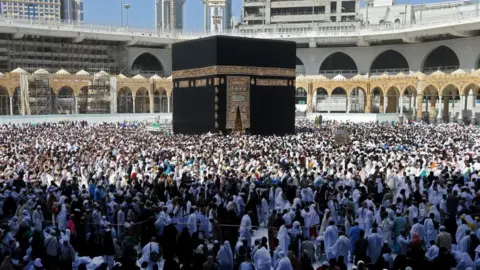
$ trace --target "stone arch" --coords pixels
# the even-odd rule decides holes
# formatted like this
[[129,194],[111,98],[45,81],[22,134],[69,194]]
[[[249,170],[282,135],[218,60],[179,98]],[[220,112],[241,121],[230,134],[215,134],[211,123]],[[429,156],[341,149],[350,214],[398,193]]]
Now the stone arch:
[[133,113],[133,100],[132,91],[131,89],[127,87],[123,87],[118,91],[117,96],[117,113]]
[[362,113],[365,112],[365,108],[367,95],[365,90],[361,87],[354,87],[350,92],[350,100],[351,98],[350,107],[350,112],[358,113]]
[[348,109],[347,103],[348,99],[347,90],[342,87],[337,87],[331,91],[330,98],[330,111],[333,112],[346,112]]
[[455,119],[457,112],[461,107],[459,102],[460,98],[460,89],[454,84],[449,84],[444,87],[441,92],[441,97],[443,100],[443,105],[440,105],[440,108],[442,108],[442,120],[445,122],[451,122],[451,120]]
[[162,88],[156,88],[153,95],[154,101],[154,112],[157,113],[166,113],[169,111],[168,108],[168,94],[166,89]]
[[328,111],[329,105],[328,91],[324,88],[320,87],[315,90],[313,97],[313,103],[314,103],[313,107],[313,111],[318,112],[324,112]]
[[401,93],[401,97],[399,98],[403,99],[403,113],[408,115],[412,117],[414,113],[416,113],[417,90],[415,86],[411,85],[406,85],[408,86],[404,87]]
[[422,72],[432,72],[438,70],[456,70],[460,67],[459,59],[456,53],[449,47],[443,45],[434,49],[427,54],[424,58],[422,66]]
[[430,84],[424,87],[422,92],[422,96],[437,96],[438,94],[438,88],[437,86],[433,84]]
[[0,115],[9,115],[10,113],[10,98],[8,90],[5,86],[1,85],[0,86]]
[[141,87],[136,91],[135,96],[135,113],[149,113],[150,111],[150,95],[148,90],[144,87]]
[[155,56],[152,54],[148,52],[144,52],[136,57],[131,66],[132,72],[134,72],[138,74],[163,74],[164,70],[164,66],[160,60]]
[[305,66],[302,60],[297,56],[296,57],[296,74],[299,75],[301,74],[304,75],[306,74]]
[[416,96],[417,94],[417,90],[415,86],[411,85],[407,85],[407,86],[403,88],[402,95],[405,96]]
[[422,92],[422,117],[425,121],[429,121],[429,119],[435,119],[437,114],[436,109],[436,104],[438,101],[438,97],[439,93],[438,88],[436,85],[430,84],[426,86],[425,86]]
[[319,70],[319,74],[357,74],[358,70],[357,66],[354,60],[348,54],[341,52],[336,52],[329,55],[321,64]]
[[465,96],[469,95],[470,90],[473,90],[473,92],[478,92],[478,90],[480,87],[480,85],[476,83],[468,83],[464,88],[459,90],[461,90],[461,95],[465,95]]
[[297,88],[295,94],[295,104],[307,104],[307,90],[301,87],[299,88]]
[[382,52],[383,53],[378,54],[371,64],[370,67],[370,73],[383,73],[388,72],[392,73],[405,72],[409,72],[409,66],[408,62],[404,56],[404,55],[395,50],[390,49]]
[[397,113],[399,106],[400,91],[397,86],[392,86],[386,91],[386,95],[385,96],[387,100],[386,108],[385,112],[388,113]]
[[374,113],[378,113],[382,112],[383,114],[383,110],[384,96],[382,88],[378,86],[376,86],[372,88],[371,93],[371,112]]
[[55,102],[58,115],[59,114],[75,114],[75,106],[76,101],[75,92],[73,88],[69,86],[64,86],[57,90],[56,102],[55,100]]

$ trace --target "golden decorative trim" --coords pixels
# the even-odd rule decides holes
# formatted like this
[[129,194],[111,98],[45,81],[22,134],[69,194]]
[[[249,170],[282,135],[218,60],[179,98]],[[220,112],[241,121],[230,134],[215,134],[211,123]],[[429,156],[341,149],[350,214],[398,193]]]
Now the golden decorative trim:
[[273,79],[258,79],[257,81],[257,85],[260,86],[289,86],[289,80]]
[[210,67],[173,71],[172,74],[173,79],[189,78],[198,77],[217,75],[238,75],[261,76],[288,77],[296,77],[296,70],[294,69],[279,68],[259,67],[237,66],[210,66]]
[[256,82],[255,79],[252,78],[251,80],[251,84],[254,85],[255,85]]
[[207,79],[198,79],[197,81],[196,79],[195,86],[198,87],[203,87],[207,85]]
[[219,86],[220,82],[220,78],[214,78],[214,84],[215,86]]
[[178,83],[178,87],[181,88],[188,88],[189,86],[189,81],[179,81]]
[[242,125],[243,130],[250,128],[250,77],[246,76],[228,76],[227,81],[226,108],[227,106],[226,115],[226,129],[234,129],[235,127],[237,112],[239,109]]

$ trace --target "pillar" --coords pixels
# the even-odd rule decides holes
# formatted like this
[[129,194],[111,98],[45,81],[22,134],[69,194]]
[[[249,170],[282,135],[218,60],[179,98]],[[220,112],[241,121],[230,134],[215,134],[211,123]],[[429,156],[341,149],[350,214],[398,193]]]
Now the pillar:
[[413,108],[412,113],[412,119],[415,120],[416,120],[417,112],[416,105],[417,107],[417,101],[416,96],[415,98],[412,94],[411,99],[413,104],[412,105]]
[[310,113],[314,110],[312,110],[313,106],[313,94],[312,85],[310,84],[307,89],[307,112]]
[[171,96],[168,96],[167,94],[167,112],[170,113],[171,113],[170,104],[170,102]]
[[384,98],[383,100],[382,96],[380,96],[380,100],[379,109],[378,113],[382,113],[384,109],[385,104],[384,103]]
[[136,104],[135,99],[136,99],[135,95],[132,95],[133,103],[133,112],[135,115],[136,111],[136,105],[135,102]]
[[474,125],[476,124],[476,90],[475,92],[472,88],[471,91],[473,96],[472,97],[472,103],[473,101],[471,112],[472,112],[471,119],[471,124]]
[[443,112],[442,107],[442,103],[441,101],[442,97],[440,94],[438,97],[438,101],[436,105],[437,111],[436,117],[437,119],[437,123],[442,123],[442,118]]
[[416,117],[417,121],[421,121],[422,119],[423,112],[422,110],[423,96],[421,95],[417,95],[417,101],[416,105],[417,107],[417,112]]
[[9,101],[10,111],[10,115],[13,115],[13,96],[9,96]]
[[351,105],[351,98],[347,97],[347,102],[346,107],[347,105],[346,112],[348,114],[350,113]]
[[459,114],[457,120],[460,123],[464,122],[463,121],[463,113],[465,101],[465,97],[466,96],[462,95],[460,97]]
[[383,113],[386,113],[387,112],[388,102],[388,97],[386,96],[384,96],[383,101],[384,99],[383,106]]
[[366,98],[365,106],[364,111],[366,113],[371,113],[371,95],[369,94],[367,94],[365,98]]
[[154,95],[149,95],[149,107],[150,113],[154,113]]
[[403,104],[404,100],[403,102],[403,96],[400,96],[400,103],[399,101],[400,105],[400,117],[403,117]]
[[449,122],[453,122],[455,119],[455,114],[454,105],[456,96],[452,96],[451,98],[452,102],[451,108],[450,112],[451,110],[451,117],[449,117]]
[[433,123],[436,121],[436,107],[437,103],[436,96],[431,96],[430,99],[430,104],[426,103],[429,105],[428,110],[429,114],[429,118],[432,124]]
[[328,99],[328,114],[330,114],[331,110],[331,97],[329,94]]
[[73,113],[78,114],[79,114],[78,105],[78,98],[75,94],[74,99],[75,112]]

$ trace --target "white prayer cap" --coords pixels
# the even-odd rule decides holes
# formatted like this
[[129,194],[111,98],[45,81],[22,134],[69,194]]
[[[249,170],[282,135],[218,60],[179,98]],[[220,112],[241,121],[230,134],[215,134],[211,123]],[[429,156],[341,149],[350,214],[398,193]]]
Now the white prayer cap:
[[36,258],[38,259],[35,259],[34,264],[35,267],[43,267],[43,265],[40,258]]

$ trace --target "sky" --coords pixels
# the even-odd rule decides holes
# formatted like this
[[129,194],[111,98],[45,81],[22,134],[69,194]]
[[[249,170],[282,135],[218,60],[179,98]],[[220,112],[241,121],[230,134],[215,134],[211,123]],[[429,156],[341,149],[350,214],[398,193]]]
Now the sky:
[[[121,24],[121,8],[122,3],[131,5],[129,12],[129,25],[139,27],[154,28],[154,0],[84,0],[84,20],[86,24],[114,25],[117,26]],[[184,29],[189,30],[200,30],[204,28],[203,23],[203,5],[202,0],[186,0],[184,15]],[[233,14],[239,22],[242,0],[233,0]],[[400,0],[396,3],[420,3],[422,0]],[[436,2],[443,2],[439,0],[424,0],[423,3]],[[126,13],[124,8],[123,20],[126,25]],[[363,7],[363,0],[360,3]]]

